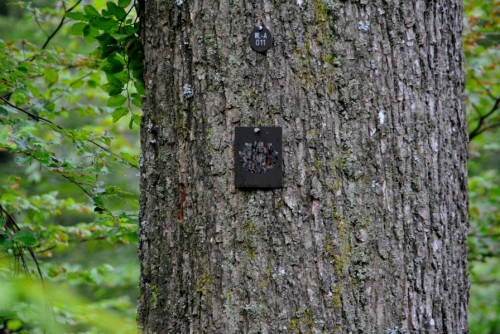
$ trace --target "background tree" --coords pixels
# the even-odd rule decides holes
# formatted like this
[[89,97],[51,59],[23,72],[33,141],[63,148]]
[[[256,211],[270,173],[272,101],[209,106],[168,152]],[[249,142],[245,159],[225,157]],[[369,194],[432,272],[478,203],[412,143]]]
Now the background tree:
[[[156,2],[144,2],[143,29],[147,89],[141,133],[142,150],[140,223],[141,291],[138,320],[146,332],[274,333],[303,332],[434,332],[467,333],[467,309],[468,289],[466,255],[467,210],[465,109],[463,100],[462,11],[461,1],[392,3],[377,1],[220,2],[216,4],[196,1]],[[272,190],[240,190],[233,187],[233,134],[235,126],[274,125],[283,126],[284,188]],[[247,38],[254,25],[264,23],[275,35],[274,47],[262,55],[249,49]]]

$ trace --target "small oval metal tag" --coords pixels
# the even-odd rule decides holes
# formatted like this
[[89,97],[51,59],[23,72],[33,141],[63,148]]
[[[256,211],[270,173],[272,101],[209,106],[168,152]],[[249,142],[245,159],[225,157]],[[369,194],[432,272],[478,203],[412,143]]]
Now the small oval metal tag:
[[273,41],[273,37],[271,33],[268,28],[262,25],[263,26],[256,26],[252,31],[249,38],[251,48],[258,52],[264,52],[268,50],[272,45]]

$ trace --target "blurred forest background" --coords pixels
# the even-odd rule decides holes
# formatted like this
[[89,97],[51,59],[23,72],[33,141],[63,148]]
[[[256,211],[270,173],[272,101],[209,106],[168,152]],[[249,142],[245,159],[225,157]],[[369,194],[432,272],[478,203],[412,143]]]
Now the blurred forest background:
[[[141,98],[145,91],[142,76],[142,51],[139,44],[135,0],[98,1],[61,1],[57,0],[21,1],[0,0],[0,333],[136,333],[135,313],[138,290],[139,265],[136,252],[137,242],[136,232],[138,204],[139,131]],[[471,288],[469,320],[472,333],[500,333],[500,228],[498,223],[500,148],[498,128],[500,95],[499,80],[500,2],[496,0],[466,0],[465,5],[464,32],[465,69],[467,78],[466,93],[470,137],[469,156],[470,217],[469,254]]]

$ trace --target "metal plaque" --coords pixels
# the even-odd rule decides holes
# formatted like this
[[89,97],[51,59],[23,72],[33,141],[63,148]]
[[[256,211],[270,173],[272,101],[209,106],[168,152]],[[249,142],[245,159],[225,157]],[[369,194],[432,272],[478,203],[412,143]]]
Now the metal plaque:
[[283,174],[282,169],[282,127],[235,127],[234,151],[235,171],[235,186],[239,188],[278,188],[282,187]]
[[254,51],[260,52],[264,52],[268,50],[272,45],[273,41],[273,37],[269,29],[262,25],[263,26],[256,26],[252,31],[249,38],[250,45]]

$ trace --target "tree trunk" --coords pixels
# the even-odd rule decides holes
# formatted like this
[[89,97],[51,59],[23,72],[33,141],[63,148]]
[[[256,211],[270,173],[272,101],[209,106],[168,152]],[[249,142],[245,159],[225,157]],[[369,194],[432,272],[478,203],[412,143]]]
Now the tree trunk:
[[[147,94],[142,125],[140,244],[141,274],[138,322],[145,333],[467,333],[468,288],[466,255],[467,211],[466,165],[467,138],[463,95],[464,83],[461,42],[462,4],[457,0],[358,0],[242,1],[160,0],[143,3],[142,29],[144,38]],[[236,126],[281,126],[283,130],[283,188],[265,190],[234,188],[234,130]],[[248,37],[255,25],[264,24],[274,35],[274,46],[264,54],[251,50]]]

